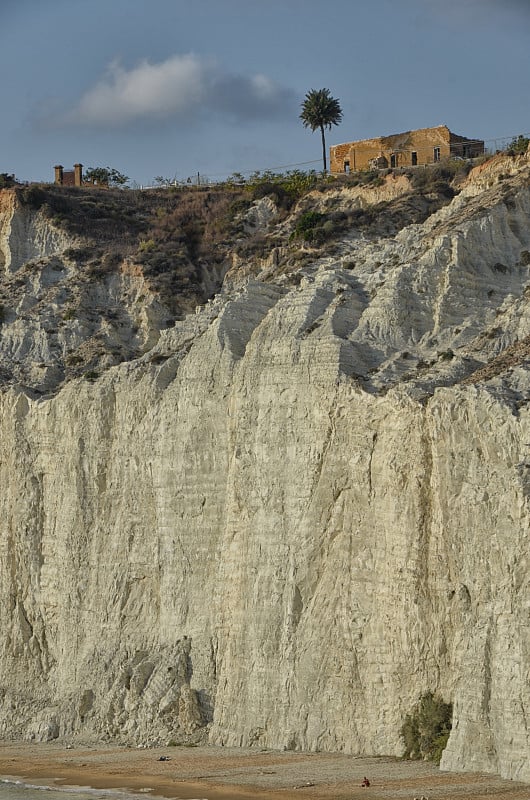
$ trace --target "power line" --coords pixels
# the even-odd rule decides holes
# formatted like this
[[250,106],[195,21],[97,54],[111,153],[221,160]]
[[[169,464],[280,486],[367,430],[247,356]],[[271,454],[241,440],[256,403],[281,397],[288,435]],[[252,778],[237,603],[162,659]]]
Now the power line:
[[508,140],[506,139],[512,140],[517,137],[522,136],[526,138],[530,138],[530,133],[517,133],[519,134],[514,134],[503,136],[497,136],[484,140],[485,143],[490,142],[502,140]]
[[[239,174],[243,175],[248,174],[266,172],[300,166],[306,166],[310,164],[320,163],[321,159],[280,165],[257,169],[248,169],[236,170],[233,174]],[[210,177],[216,177],[228,174],[225,172],[221,173],[210,173]]]

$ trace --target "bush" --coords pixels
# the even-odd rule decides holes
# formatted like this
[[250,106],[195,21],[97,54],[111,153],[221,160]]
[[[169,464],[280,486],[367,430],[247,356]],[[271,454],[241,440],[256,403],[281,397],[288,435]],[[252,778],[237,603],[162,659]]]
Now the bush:
[[449,349],[445,351],[438,352],[438,358],[442,360],[452,360],[454,357],[454,353],[452,349]]
[[406,715],[401,731],[405,746],[404,758],[429,760],[438,763],[447,744],[452,724],[452,704],[444,702],[440,696],[428,692],[422,696],[410,715]]
[[155,249],[155,243],[154,239],[150,238],[151,239],[144,239],[140,241],[138,249],[138,253],[147,253]]
[[21,204],[37,209],[54,223],[75,236],[89,237],[100,242],[121,240],[125,243],[134,241],[147,227],[147,216],[151,204],[157,201],[152,195],[147,198],[132,190],[127,192],[117,189],[110,189],[103,191],[86,188],[34,184],[17,190]]
[[513,138],[509,145],[508,144],[507,153],[510,155],[518,155],[526,153],[527,150],[530,143],[530,139],[528,137],[521,135]]
[[295,235],[300,235],[305,238],[304,234],[318,227],[324,218],[322,214],[314,211],[307,211],[300,216],[296,223],[295,229]]
[[430,191],[440,194],[446,198],[451,199],[455,196],[456,192],[449,184],[446,180],[441,179],[433,181]]
[[380,186],[384,184],[384,177],[380,174],[378,170],[362,170],[355,176],[357,184],[363,186]]
[[324,242],[329,236],[331,232],[329,226],[325,230],[326,217],[318,212],[312,211],[306,211],[298,219],[291,235],[292,238],[299,238],[314,245],[318,246]]
[[9,188],[13,186],[16,181],[15,176],[7,173],[0,173],[0,189],[5,188]]
[[294,170],[283,173],[276,173],[269,170],[262,172],[255,172],[246,179],[241,174],[237,173],[227,180],[226,187],[232,187],[244,186],[247,192],[250,192],[253,200],[266,196],[272,196],[278,207],[284,210],[289,210],[298,199],[308,192],[317,187],[319,180],[318,174],[313,170],[306,172],[299,170]]
[[294,198],[287,190],[284,186],[279,183],[263,182],[257,184],[252,190],[252,199],[257,200],[267,196],[271,197],[278,208],[289,210],[292,206],[294,202]]
[[107,167],[96,167],[85,170],[84,180],[100,186],[114,186],[112,187],[124,186],[129,180],[129,178],[113,168]]

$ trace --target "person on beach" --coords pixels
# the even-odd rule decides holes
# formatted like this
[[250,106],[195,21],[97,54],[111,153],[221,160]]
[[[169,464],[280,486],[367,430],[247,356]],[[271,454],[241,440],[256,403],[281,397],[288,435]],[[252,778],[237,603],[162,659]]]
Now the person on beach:
[[370,782],[368,778],[366,777],[364,777],[362,783],[361,782],[361,787],[368,787],[370,786]]

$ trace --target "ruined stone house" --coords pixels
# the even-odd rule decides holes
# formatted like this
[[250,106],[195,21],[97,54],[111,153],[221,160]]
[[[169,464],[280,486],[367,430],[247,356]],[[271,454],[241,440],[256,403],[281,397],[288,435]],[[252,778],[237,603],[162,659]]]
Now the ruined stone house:
[[54,167],[55,173],[55,184],[65,186],[83,186],[83,180],[82,173],[83,165],[78,163],[74,165],[74,170],[64,170],[63,165],[57,165]]
[[330,148],[330,172],[335,173],[347,172],[373,168],[392,168],[431,164],[448,157],[473,158],[484,153],[484,140],[471,139],[452,133],[446,125],[436,127],[420,129],[407,132],[335,145]]

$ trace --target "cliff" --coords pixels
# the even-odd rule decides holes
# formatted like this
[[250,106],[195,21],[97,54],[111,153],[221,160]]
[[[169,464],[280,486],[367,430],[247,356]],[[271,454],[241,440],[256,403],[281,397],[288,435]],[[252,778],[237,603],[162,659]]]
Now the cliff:
[[[0,522],[0,736],[44,740],[66,735],[145,743],[208,736],[211,743],[401,755],[400,726],[423,692],[438,692],[454,705],[452,732],[441,763],[444,769],[483,770],[530,782],[530,655],[528,534],[530,518],[530,169],[528,160],[499,157],[471,172],[453,198],[413,193],[407,182],[310,194],[282,217],[270,196],[242,209],[238,237],[261,235],[262,254],[248,256],[227,246],[210,262],[203,253],[195,262],[196,288],[169,299],[130,251],[91,278],[74,254],[95,246],[13,192],[2,193],[0,247],[2,259]],[[339,236],[314,247],[289,237],[307,208],[321,215],[342,211],[351,223]]]

